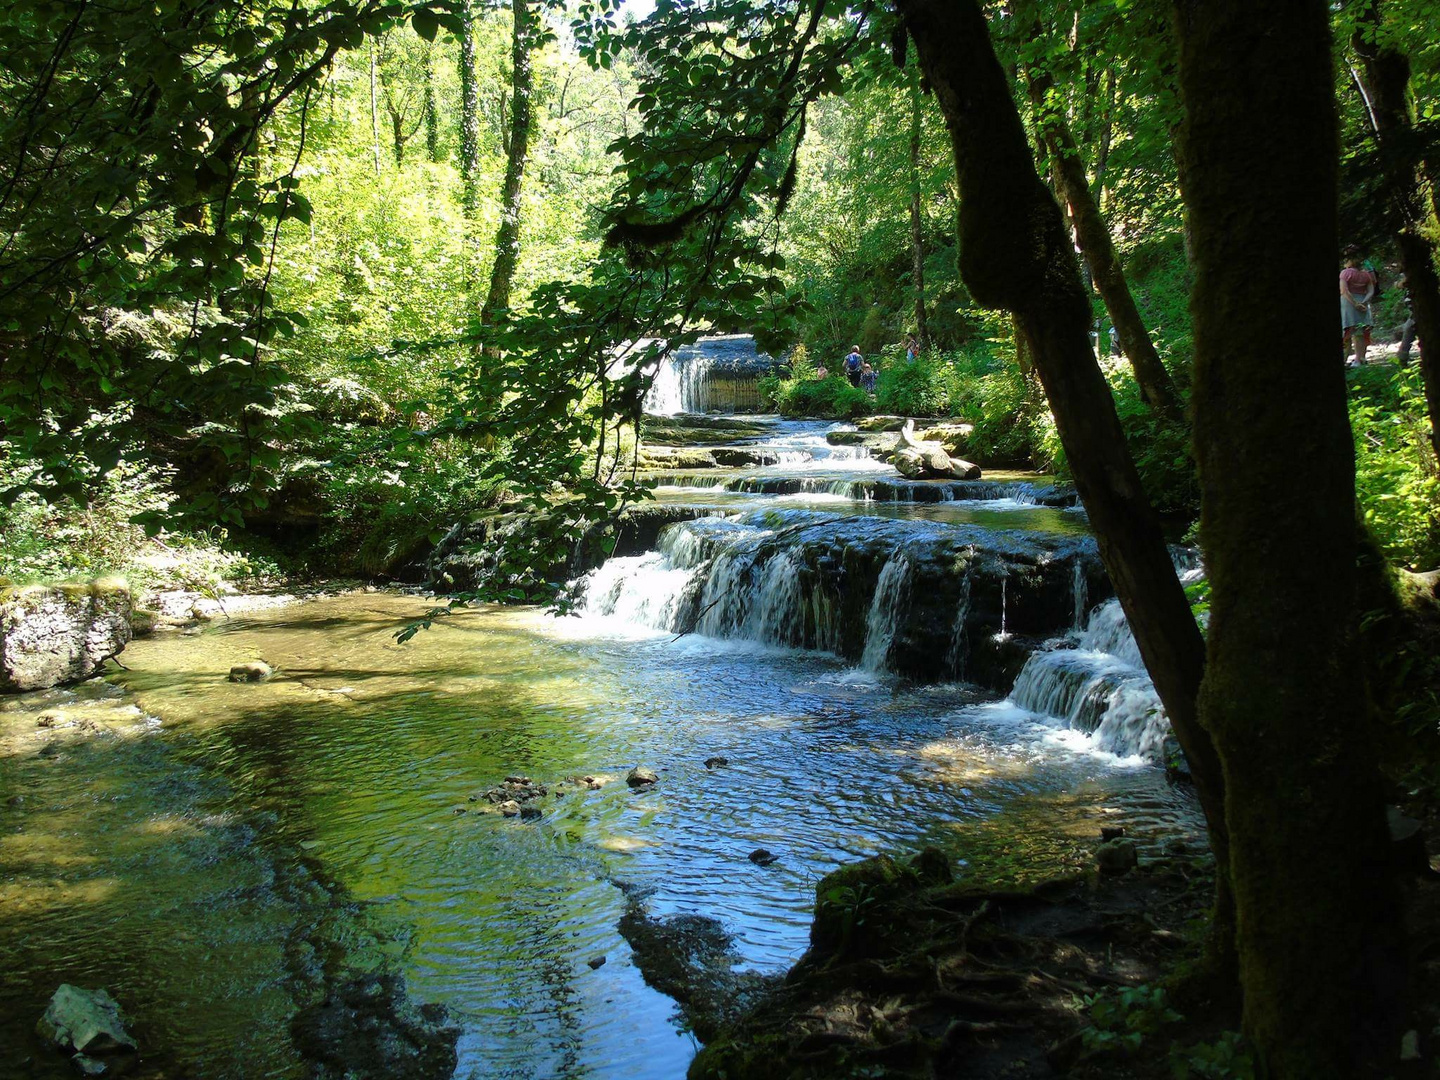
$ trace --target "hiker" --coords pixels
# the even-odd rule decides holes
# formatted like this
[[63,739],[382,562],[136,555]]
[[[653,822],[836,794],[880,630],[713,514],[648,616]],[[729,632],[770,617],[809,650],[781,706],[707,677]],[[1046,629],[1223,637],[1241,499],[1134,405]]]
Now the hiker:
[[906,357],[906,361],[912,363],[918,358],[920,347],[918,342],[914,335],[907,335],[905,345]]
[[864,360],[857,345],[852,345],[851,351],[844,359],[844,367],[845,373],[852,386],[859,387]]
[[1350,353],[1353,339],[1354,365],[1363,366],[1370,342],[1370,329],[1373,324],[1371,304],[1376,292],[1377,278],[1373,272],[1362,268],[1359,248],[1352,245],[1345,249],[1346,268],[1341,272],[1339,281],[1342,331],[1342,355]]
[[873,396],[876,391],[876,386],[878,378],[878,373],[875,369],[869,362],[865,362],[861,370],[860,385],[867,393]]
[[816,380],[821,381],[828,379],[829,375],[828,369],[822,365],[816,368],[815,373]]

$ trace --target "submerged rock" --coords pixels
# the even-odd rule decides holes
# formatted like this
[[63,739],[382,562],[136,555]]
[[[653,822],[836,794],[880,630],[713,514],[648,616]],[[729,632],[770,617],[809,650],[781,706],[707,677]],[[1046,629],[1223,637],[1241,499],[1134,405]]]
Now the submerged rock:
[[119,654],[131,639],[132,596],[127,582],[117,579],[102,579],[86,584],[32,587],[0,593],[0,691],[10,692],[36,690],[79,681],[93,676],[108,659]]
[[646,787],[658,783],[659,777],[654,771],[644,766],[638,766],[629,771],[626,777],[626,783],[632,788]]
[[228,681],[233,683],[262,682],[267,680],[273,676],[275,670],[264,661],[255,660],[232,666],[229,672]]
[[606,955],[598,955],[588,959],[587,964],[591,970],[597,970],[608,962]]
[[52,997],[46,1011],[36,1025],[36,1033],[50,1045],[85,1060],[72,1059],[85,1075],[101,1075],[111,1068],[111,1057],[134,1054],[139,1047],[126,1028],[119,1005],[105,989],[87,990],[68,984],[62,984]]
[[346,1080],[365,1077],[393,1080],[449,1080],[458,1064],[456,1045],[460,1029],[448,1025],[445,1007],[433,1004],[413,1005],[407,998],[402,981],[393,974],[363,975],[332,991],[323,1002],[302,1008],[291,1023],[291,1034],[302,1055],[312,1063],[311,1080]]
[[704,767],[708,770],[729,765],[729,760],[722,756],[713,756],[704,760]]
[[758,848],[750,853],[748,857],[750,861],[760,866],[768,866],[778,861],[779,856],[764,848]]

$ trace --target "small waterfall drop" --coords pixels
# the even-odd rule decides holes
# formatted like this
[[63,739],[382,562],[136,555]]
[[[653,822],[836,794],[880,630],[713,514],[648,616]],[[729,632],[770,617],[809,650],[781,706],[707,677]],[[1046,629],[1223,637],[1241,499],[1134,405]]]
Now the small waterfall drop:
[[713,361],[702,355],[677,356],[668,353],[661,361],[644,401],[644,410],[654,415],[669,416],[687,412],[704,412],[708,406],[706,399],[706,384]]
[[1073,577],[1074,611],[1072,631],[1078,634],[1084,630],[1085,620],[1088,604],[1088,584],[1086,579],[1084,566],[1078,561],[1074,564]]
[[886,563],[880,574],[867,618],[865,646],[861,665],[865,670],[878,673],[886,670],[888,658],[904,610],[909,588],[910,565],[904,554],[897,554]]
[[954,621],[946,658],[947,667],[952,677],[958,681],[963,681],[969,648],[969,642],[967,630],[972,584],[968,572],[962,580],[960,594],[957,601]]
[[1159,759],[1170,726],[1117,600],[1108,600],[1094,610],[1076,648],[1036,652],[1028,658],[1008,699],[1020,708],[1090,734],[1095,747],[1122,756],[1140,756]]

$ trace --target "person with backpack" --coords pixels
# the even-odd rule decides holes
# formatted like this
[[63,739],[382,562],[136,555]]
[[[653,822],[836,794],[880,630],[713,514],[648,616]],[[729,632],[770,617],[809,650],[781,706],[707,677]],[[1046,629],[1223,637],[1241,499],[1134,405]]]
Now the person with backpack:
[[852,386],[859,387],[860,385],[864,360],[858,345],[852,345],[851,351],[844,359],[844,367],[845,373]]

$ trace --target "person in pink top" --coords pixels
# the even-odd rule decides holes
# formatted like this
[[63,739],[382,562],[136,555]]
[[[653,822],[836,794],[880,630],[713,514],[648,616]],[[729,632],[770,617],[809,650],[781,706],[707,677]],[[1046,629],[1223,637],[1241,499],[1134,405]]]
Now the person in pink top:
[[1370,340],[1370,330],[1373,323],[1371,308],[1377,285],[1375,275],[1362,267],[1360,251],[1357,247],[1351,246],[1345,249],[1346,266],[1341,272],[1339,280],[1342,332],[1342,354],[1349,355],[1353,343],[1354,359],[1346,364],[1364,365]]

